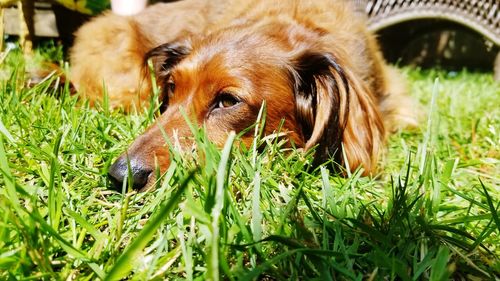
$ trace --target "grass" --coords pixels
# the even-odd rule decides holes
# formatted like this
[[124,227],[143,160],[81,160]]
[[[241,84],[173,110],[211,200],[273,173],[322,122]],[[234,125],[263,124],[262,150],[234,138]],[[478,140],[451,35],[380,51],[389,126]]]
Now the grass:
[[[107,171],[112,162],[140,132],[152,123],[152,108],[129,114],[90,107],[67,90],[51,87],[58,79],[54,77],[32,88],[26,88],[25,62],[19,54],[14,51],[5,57],[1,67],[0,106],[0,280],[71,280],[118,279],[147,280],[181,279],[194,280],[314,279],[325,280],[494,280],[500,278],[499,245],[500,222],[498,217],[499,201],[500,85],[492,80],[492,74],[456,73],[403,69],[410,81],[411,93],[421,104],[425,117],[420,128],[391,135],[382,171],[377,177],[367,178],[355,173],[346,178],[336,176],[323,167],[311,168],[312,155],[291,149],[285,150],[277,139],[259,138],[250,149],[241,148],[230,138],[222,150],[213,147],[201,130],[197,131],[198,157],[185,158],[173,151],[174,161],[153,192],[120,194],[108,190]],[[49,58],[62,57],[57,48],[50,48]],[[264,143],[268,144],[258,154],[255,148]]]

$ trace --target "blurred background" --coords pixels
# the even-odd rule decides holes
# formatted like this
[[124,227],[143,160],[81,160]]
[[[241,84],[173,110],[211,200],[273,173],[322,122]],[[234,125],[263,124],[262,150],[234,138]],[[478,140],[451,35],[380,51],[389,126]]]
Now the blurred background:
[[[494,72],[496,79],[500,81],[500,0],[349,0],[354,2],[359,12],[368,16],[370,29],[376,32],[384,54],[388,61],[403,66],[407,65],[425,68],[439,68],[451,71],[459,71],[465,68],[471,71]],[[63,45],[65,50],[71,46],[75,30],[87,20],[109,9],[118,14],[127,15],[138,13],[147,5],[151,5],[157,2],[172,2],[174,1],[117,0],[0,0],[1,17],[0,28],[3,35],[0,46],[4,47],[6,42],[18,42],[25,52],[30,52],[32,48],[47,40],[54,40]]]

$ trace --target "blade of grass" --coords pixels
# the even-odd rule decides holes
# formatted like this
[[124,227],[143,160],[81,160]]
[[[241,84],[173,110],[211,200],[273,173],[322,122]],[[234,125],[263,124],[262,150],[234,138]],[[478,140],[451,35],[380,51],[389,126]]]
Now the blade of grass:
[[491,197],[488,192],[486,187],[481,179],[479,178],[480,183],[484,192],[485,197],[486,197],[490,212],[496,225],[499,232],[500,234],[500,220],[498,216],[497,209],[494,205]]
[[7,158],[2,134],[0,134],[0,167],[3,173],[5,174],[3,178],[6,189],[6,194],[10,201],[13,205],[14,209],[20,214],[21,206],[20,202],[12,176],[12,175]]
[[[262,237],[262,222],[263,216],[262,211],[260,207],[260,201],[261,183],[260,172],[256,172],[253,182],[252,199],[252,214],[251,225],[253,236],[253,240],[256,241],[260,240]],[[256,260],[252,259],[252,265],[255,266]],[[259,245],[257,245],[256,248],[259,252],[261,250]]]
[[135,261],[142,251],[147,245],[153,237],[156,230],[160,227],[161,223],[165,220],[176,205],[197,170],[191,170],[188,174],[180,183],[176,192],[172,194],[172,195],[165,205],[160,208],[151,218],[146,224],[140,233],[118,258],[116,262],[108,272],[104,280],[118,280],[127,276],[132,269],[133,263],[130,261]]
[[438,251],[437,255],[430,269],[430,280],[434,280],[439,281],[443,280],[448,280],[450,273],[447,267],[447,265],[449,258],[449,252],[448,248],[444,247],[440,247]]
[[91,235],[97,240],[102,239],[106,236],[105,235],[90,223],[82,216],[74,211],[69,209],[65,211],[77,222]]
[[229,135],[224,146],[217,172],[216,179],[216,189],[214,201],[214,205],[211,212],[212,219],[211,224],[211,229],[212,231],[208,258],[207,263],[207,279],[214,281],[219,280],[219,256],[220,252],[219,245],[219,235],[220,231],[219,226],[221,213],[224,206],[224,190],[228,179],[230,164],[230,154],[235,137],[235,133],[232,131]]
[[420,161],[420,165],[419,172],[420,170],[420,175],[424,175],[424,170],[425,164],[427,160],[428,147],[431,143],[432,130],[433,122],[433,117],[436,111],[436,102],[438,94],[439,78],[436,78],[432,89],[432,93],[430,106],[429,113],[427,121],[427,128],[424,136],[424,140],[422,146]]
[[59,152],[63,138],[65,135],[65,133],[59,133],[56,137],[53,149],[53,153],[51,161],[49,184],[48,188],[49,194],[48,200],[49,210],[49,219],[51,224],[54,229],[58,229],[58,228],[62,213],[62,191],[58,190],[56,184],[60,182],[60,170],[59,166],[58,159]]
[[0,133],[2,133],[7,139],[10,143],[14,144],[15,142],[13,137],[7,129],[3,123],[1,119],[0,120]]

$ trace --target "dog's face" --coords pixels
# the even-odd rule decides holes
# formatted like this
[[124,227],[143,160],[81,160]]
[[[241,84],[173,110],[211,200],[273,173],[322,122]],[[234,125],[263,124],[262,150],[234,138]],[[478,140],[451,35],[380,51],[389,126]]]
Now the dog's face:
[[[186,122],[186,118],[198,125],[205,127],[209,139],[219,146],[223,145],[229,132],[233,131],[240,132],[253,125],[264,102],[267,112],[264,133],[271,134],[279,128],[295,146],[309,148],[317,145],[317,162],[322,163],[334,154],[338,163],[342,162],[340,155],[341,144],[348,134],[357,133],[358,129],[348,127],[354,120],[349,120],[350,109],[354,106],[366,107],[371,105],[360,105],[360,98],[351,98],[355,89],[349,83],[353,83],[332,54],[323,52],[307,43],[307,36],[297,37],[297,31],[285,26],[281,30],[265,25],[257,30],[253,28],[235,28],[220,31],[204,38],[192,38],[162,45],[150,51],[147,56],[153,60],[161,89],[161,114],[153,125],[131,145],[110,169],[110,175],[119,188],[127,173],[127,157],[130,162],[135,188],[142,189],[149,187],[154,180],[153,171],[158,164],[161,173],[168,168],[170,161],[168,148],[165,139],[183,149],[191,148],[193,143],[191,130]],[[352,154],[353,165],[365,164],[369,169],[371,161],[362,159],[364,155],[373,153],[373,141],[359,143],[358,139],[374,137],[369,127],[361,136],[352,138],[354,148],[344,147],[347,154]],[[368,116],[366,112],[360,112],[361,119],[368,119],[355,126],[370,127],[381,127],[377,116]],[[253,132],[242,136],[241,142],[251,144]]]

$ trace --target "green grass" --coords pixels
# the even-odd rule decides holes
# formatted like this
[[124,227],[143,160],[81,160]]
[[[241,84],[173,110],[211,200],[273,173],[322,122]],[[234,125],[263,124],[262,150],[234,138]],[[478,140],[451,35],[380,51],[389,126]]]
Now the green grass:
[[[355,173],[346,178],[336,176],[323,167],[311,169],[311,154],[281,148],[281,143],[271,138],[261,138],[249,149],[240,148],[231,138],[221,151],[207,141],[202,131],[196,132],[199,157],[186,158],[174,152],[174,161],[153,192],[120,194],[108,190],[107,171],[112,162],[152,121],[152,109],[126,115],[121,112],[92,108],[60,87],[54,88],[55,77],[32,88],[25,87],[24,61],[18,53],[12,52],[2,61],[0,91],[0,280],[71,280],[117,279],[150,280],[177,279],[272,280],[307,279],[330,280],[427,280],[466,279],[471,280],[498,279],[500,275],[499,218],[500,85],[494,82],[491,74],[452,73],[403,69],[410,81],[412,95],[420,102],[424,117],[419,128],[394,134],[390,139],[380,174],[374,178],[367,178]],[[53,50],[49,57],[60,57],[61,53]],[[254,149],[263,143],[267,143],[262,152]],[[433,95],[435,99],[435,110],[430,110]]]

